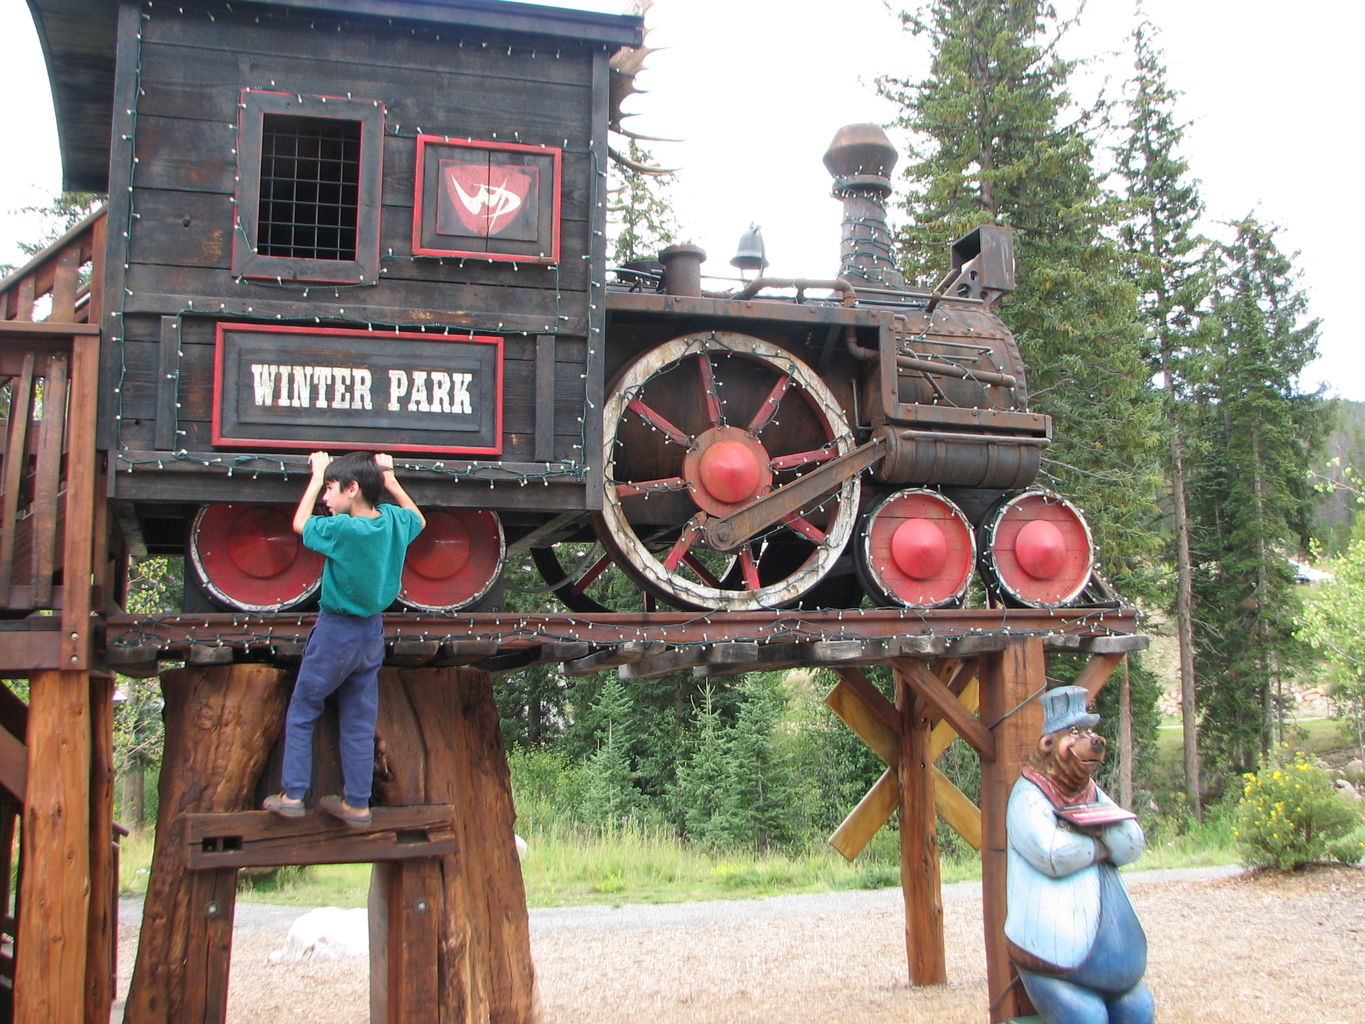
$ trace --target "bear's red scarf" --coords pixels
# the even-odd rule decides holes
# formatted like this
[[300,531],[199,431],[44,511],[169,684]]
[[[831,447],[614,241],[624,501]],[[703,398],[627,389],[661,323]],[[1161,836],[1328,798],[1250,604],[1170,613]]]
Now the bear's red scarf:
[[1025,765],[1021,772],[1022,776],[1037,785],[1048,798],[1055,808],[1062,808],[1070,805],[1095,803],[1097,799],[1097,788],[1093,779],[1089,780],[1084,788],[1078,794],[1064,794],[1052,781],[1031,766]]

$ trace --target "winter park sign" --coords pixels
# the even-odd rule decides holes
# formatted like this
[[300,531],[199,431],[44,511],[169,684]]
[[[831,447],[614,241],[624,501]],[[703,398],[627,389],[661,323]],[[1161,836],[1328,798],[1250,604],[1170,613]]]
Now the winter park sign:
[[498,454],[501,449],[502,387],[502,338],[476,335],[460,339],[416,333],[236,324],[219,324],[216,335],[213,422],[213,444],[305,449],[320,447],[360,447],[470,454]]

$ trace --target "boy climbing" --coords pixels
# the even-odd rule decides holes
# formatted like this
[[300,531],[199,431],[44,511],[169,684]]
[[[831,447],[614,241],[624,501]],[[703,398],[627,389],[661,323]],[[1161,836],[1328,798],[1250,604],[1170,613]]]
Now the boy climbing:
[[[311,478],[295,512],[293,527],[306,547],[325,556],[319,615],[307,643],[286,718],[280,793],[266,798],[264,808],[291,819],[305,814],[303,799],[311,782],[313,732],[327,696],[337,693],[344,794],[323,796],[316,805],[355,829],[369,826],[378,694],[378,673],[384,657],[383,612],[398,594],[406,549],[426,524],[416,504],[396,480],[391,455],[353,452],[334,460],[324,451],[310,455]],[[319,496],[331,515],[313,516]],[[398,504],[379,504],[386,489]]]

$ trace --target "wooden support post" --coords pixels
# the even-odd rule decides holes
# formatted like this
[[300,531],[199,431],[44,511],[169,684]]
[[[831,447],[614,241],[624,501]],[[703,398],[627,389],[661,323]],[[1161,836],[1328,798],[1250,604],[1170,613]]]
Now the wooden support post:
[[188,910],[185,920],[187,933],[184,937],[185,963],[179,979],[186,1015],[185,1020],[206,1024],[225,1024],[227,1017],[227,1002],[238,873],[236,869],[220,869],[195,873],[184,879],[183,904]]
[[235,868],[191,873],[182,850],[189,812],[240,811],[252,806],[256,786],[283,723],[291,688],[291,674],[268,665],[238,664],[180,669],[163,676],[166,730],[157,832],[135,969],[126,1005],[125,1019],[143,1024],[174,1024],[225,1019],[231,930],[234,908]]
[[895,664],[896,706],[901,718],[899,739],[901,880],[905,911],[906,945],[911,985],[945,984],[947,980],[935,797],[930,753],[931,727],[927,702],[918,698],[900,662]]
[[27,737],[27,800],[24,808],[15,990],[15,1021],[19,1024],[78,1024],[84,1019],[85,1005],[80,996],[87,982],[91,888],[90,838],[91,692],[88,674],[83,671],[40,671],[31,676]]
[[88,914],[88,944],[85,991],[86,1021],[108,1021],[116,985],[116,934],[118,886],[113,833],[114,754],[113,745],[113,680],[107,676],[92,676],[90,680],[91,732],[91,758],[89,804],[89,833],[91,893]]
[[382,936],[381,950],[387,958],[387,971],[371,971],[371,1020],[438,1024],[443,1021],[464,1021],[476,1019],[458,1015],[441,1016],[441,990],[438,966],[442,957],[443,908],[441,863],[435,858],[406,862],[374,864],[370,895],[370,926],[372,946]]
[[1040,638],[1013,639],[1003,653],[984,658],[981,683],[981,721],[994,733],[996,759],[983,762],[981,794],[983,919],[991,1022],[1005,1021],[1032,1010],[1022,987],[1015,985],[1015,971],[1009,958],[1005,940],[1007,845],[1005,816],[1010,793],[1023,764],[1041,736],[1042,708],[1034,697],[1046,687],[1044,647]]
[[1123,653],[1100,653],[1092,654],[1073,683],[1087,690],[1089,700],[1093,700],[1118,666],[1127,656]]
[[[374,785],[379,802],[390,805],[449,804],[455,808],[456,853],[436,858],[377,866],[371,883],[371,1020],[377,1024],[497,1021],[501,1024],[533,1024],[540,1019],[540,1002],[531,958],[524,888],[513,839],[514,816],[508,771],[489,674],[466,668],[384,669],[378,730],[379,768]],[[439,986],[432,1001],[423,985]],[[427,1010],[439,1006],[439,1017]]]

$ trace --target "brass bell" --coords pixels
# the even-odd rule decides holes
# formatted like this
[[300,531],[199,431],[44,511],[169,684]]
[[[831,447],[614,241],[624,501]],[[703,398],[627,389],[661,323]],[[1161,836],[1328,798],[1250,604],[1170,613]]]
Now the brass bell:
[[751,223],[750,227],[741,237],[736,254],[730,261],[731,265],[741,270],[755,270],[761,272],[767,265],[764,244],[760,229],[756,224]]

